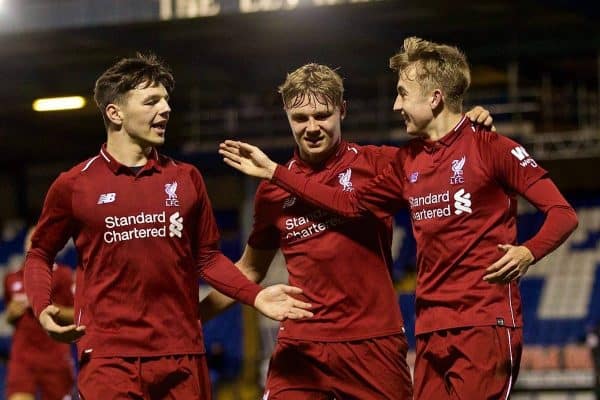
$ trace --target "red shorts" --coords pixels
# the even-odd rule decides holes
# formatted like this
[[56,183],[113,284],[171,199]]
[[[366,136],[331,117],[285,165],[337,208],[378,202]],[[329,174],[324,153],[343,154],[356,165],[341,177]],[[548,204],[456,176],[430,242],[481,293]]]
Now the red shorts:
[[44,368],[31,361],[25,361],[17,359],[11,359],[8,365],[8,370],[6,384],[6,396],[9,397],[16,393],[26,393],[34,395],[39,391],[42,400],[62,400],[73,392],[74,377],[72,365],[67,363],[63,365],[57,365],[56,368]]
[[179,355],[177,356],[151,357],[125,357],[99,358],[84,359],[81,365],[78,378],[78,389],[81,400],[94,400],[109,399],[113,400],[128,399],[190,399],[211,400],[211,389],[205,355]]
[[415,400],[474,399],[483,400],[488,399],[507,399],[518,375],[522,349],[522,329],[497,326],[481,326],[443,330],[417,336],[414,380]]
[[263,400],[324,400],[328,399],[385,400],[405,400],[412,399],[412,388],[410,372],[406,362],[407,342],[403,333],[379,338],[344,342],[319,342],[284,339],[279,339],[271,358]]

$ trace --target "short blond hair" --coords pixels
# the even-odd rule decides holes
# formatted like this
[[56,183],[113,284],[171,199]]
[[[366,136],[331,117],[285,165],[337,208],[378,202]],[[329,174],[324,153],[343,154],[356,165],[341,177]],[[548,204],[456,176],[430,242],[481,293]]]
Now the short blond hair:
[[404,40],[402,50],[390,58],[389,65],[392,70],[397,71],[399,75],[406,71],[411,66],[415,65],[416,77],[424,92],[438,88],[442,89],[446,106],[453,112],[461,112],[463,99],[471,81],[470,69],[465,55],[456,47],[428,41],[415,37],[410,37]]
[[314,63],[310,63],[300,67],[287,75],[285,82],[278,87],[278,91],[282,96],[283,104],[286,109],[297,107],[303,104],[306,100],[320,102],[336,107],[341,107],[343,100],[344,87],[342,78],[335,70],[325,65]]

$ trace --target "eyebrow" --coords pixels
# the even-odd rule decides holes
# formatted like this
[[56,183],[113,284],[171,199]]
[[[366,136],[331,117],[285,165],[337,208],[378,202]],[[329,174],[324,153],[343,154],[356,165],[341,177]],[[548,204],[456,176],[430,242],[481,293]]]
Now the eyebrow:
[[291,117],[304,117],[308,116],[308,114],[303,112],[293,112],[289,115],[291,115]]
[[308,117],[309,115],[320,116],[325,115],[329,115],[333,114],[333,110],[329,109],[328,110],[324,110],[313,112],[302,112],[298,111],[290,113],[291,117]]
[[160,94],[153,94],[146,96],[143,100],[143,102],[145,102],[149,100],[152,100],[164,98],[168,101],[170,98],[168,94],[164,95],[164,96]]

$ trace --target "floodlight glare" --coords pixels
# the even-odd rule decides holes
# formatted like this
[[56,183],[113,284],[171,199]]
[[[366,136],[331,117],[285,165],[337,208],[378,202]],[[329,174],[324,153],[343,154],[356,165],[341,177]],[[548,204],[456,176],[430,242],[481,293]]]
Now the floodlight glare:
[[85,98],[81,96],[70,96],[66,97],[44,98],[34,100],[32,106],[33,110],[38,112],[55,111],[70,110],[83,108],[86,104]]

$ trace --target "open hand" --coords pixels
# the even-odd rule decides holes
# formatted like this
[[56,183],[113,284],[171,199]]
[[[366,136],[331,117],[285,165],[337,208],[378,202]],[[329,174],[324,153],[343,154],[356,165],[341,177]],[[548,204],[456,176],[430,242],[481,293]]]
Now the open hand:
[[223,161],[230,166],[242,172],[247,175],[264,179],[271,179],[278,164],[269,159],[261,149],[250,144],[238,141],[226,140],[219,145],[219,153],[224,157]]
[[66,325],[61,325],[57,322],[59,318],[58,315],[60,311],[60,308],[54,305],[49,305],[39,314],[39,322],[49,335],[49,336],[58,341],[65,343],[71,343],[77,340],[85,334],[85,326],[78,326],[74,324]]
[[282,284],[276,284],[268,287],[259,292],[255,300],[254,307],[267,317],[276,320],[281,321],[285,319],[298,319],[309,318],[313,316],[312,312],[307,310],[311,308],[311,304],[295,299],[290,295],[297,294],[301,294],[302,290],[299,288]]
[[530,265],[534,261],[534,257],[529,249],[524,246],[515,246],[507,244],[501,244],[497,247],[506,254],[504,255],[493,264],[486,269],[486,274],[483,279],[491,283],[507,283],[520,278],[525,275]]

